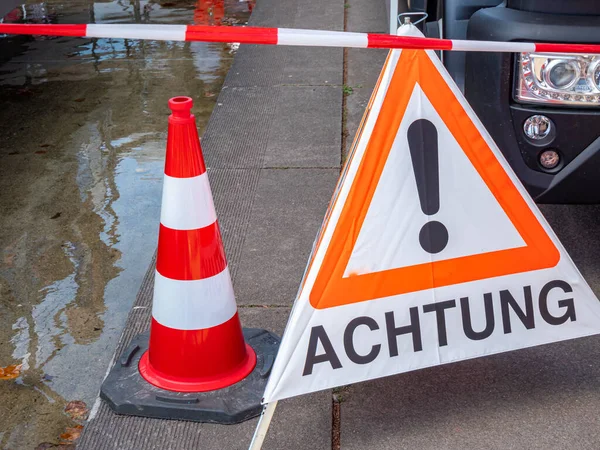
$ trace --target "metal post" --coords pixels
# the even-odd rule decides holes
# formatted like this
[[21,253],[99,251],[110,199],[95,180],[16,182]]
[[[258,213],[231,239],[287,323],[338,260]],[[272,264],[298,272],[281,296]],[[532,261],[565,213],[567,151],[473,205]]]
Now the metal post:
[[397,35],[398,25],[398,0],[390,0],[390,20],[389,25],[390,27],[389,34],[396,35]]

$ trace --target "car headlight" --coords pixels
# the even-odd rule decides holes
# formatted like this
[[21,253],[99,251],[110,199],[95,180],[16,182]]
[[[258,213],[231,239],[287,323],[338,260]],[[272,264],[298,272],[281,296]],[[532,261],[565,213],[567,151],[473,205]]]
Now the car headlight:
[[539,103],[584,106],[596,106],[600,104],[600,55],[579,55],[558,53],[554,54],[540,53],[520,53],[518,57],[517,66],[518,77],[515,95],[515,100],[528,103]]

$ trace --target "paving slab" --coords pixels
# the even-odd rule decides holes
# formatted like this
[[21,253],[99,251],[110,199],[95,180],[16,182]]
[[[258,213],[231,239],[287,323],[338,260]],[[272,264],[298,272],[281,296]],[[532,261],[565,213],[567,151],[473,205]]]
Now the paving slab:
[[258,0],[249,20],[249,25],[267,27],[293,27],[294,22],[299,12],[298,9],[298,2],[283,2],[279,0]]
[[206,132],[202,138],[202,144],[205,156],[205,161],[208,168],[262,168],[271,128],[274,121],[280,88],[271,87],[229,87],[222,90],[208,125]]
[[[239,50],[224,83],[225,87],[293,85],[342,85],[344,72],[338,69],[343,62],[343,48],[334,48],[242,45]],[[344,13],[343,0],[320,2],[313,0],[299,0],[295,2],[277,2],[277,0],[263,0],[250,17],[250,25],[290,28],[305,28],[343,31]]]
[[346,0],[347,8],[347,30],[354,32],[383,33],[388,33],[389,29],[387,16],[386,3],[389,3],[389,0],[382,0],[378,1],[368,0]]
[[341,154],[342,90],[340,86],[289,86],[263,87],[228,87],[221,92],[213,117],[218,119],[211,119],[202,141],[206,164],[209,169],[229,169],[275,167],[319,167],[328,168],[340,166]]
[[347,66],[347,85],[352,88],[352,92],[346,96],[346,128],[348,135],[346,142],[345,152],[348,153],[355,137],[369,101],[388,53],[388,50],[374,49],[348,49]]
[[341,156],[342,89],[338,87],[302,87],[291,86],[280,89],[275,113],[278,119],[271,124],[268,134],[268,142],[263,163],[264,167],[275,167],[280,168],[303,167],[335,168],[339,171]]
[[350,152],[360,125],[363,118],[370,98],[372,93],[372,90],[364,88],[353,88],[353,92],[346,96],[346,119],[345,126],[347,133],[347,138],[345,141],[344,155],[347,156]]
[[301,47],[250,45],[242,45],[224,82],[224,87],[244,87],[294,85],[342,85],[343,73],[339,68],[343,61],[343,50],[339,48]]
[[234,61],[224,81],[224,88],[239,87],[276,86],[284,83],[286,77],[282,68],[286,65],[287,61],[289,48],[282,46],[250,45],[241,45],[234,59]]
[[233,277],[235,277],[248,228],[254,200],[254,194],[257,188],[260,176],[260,169],[212,169],[208,169],[208,174],[220,228],[230,271]]
[[240,305],[256,304],[261,305],[292,305],[315,238],[322,221],[330,198],[339,175],[339,169],[275,169],[262,171],[246,241],[242,252],[239,269],[234,280],[234,285]]
[[[352,143],[388,53],[387,49],[352,49],[347,49],[346,63],[347,77],[345,84],[352,89],[352,93],[346,96],[346,125],[347,137],[344,151],[347,155]],[[368,0],[347,0],[347,30],[354,32],[387,32],[387,15],[384,1],[373,2]]]
[[302,85],[321,86],[336,85],[341,87],[343,83],[343,71],[339,70],[343,63],[343,49],[339,48],[309,47],[287,47],[286,62],[283,68],[283,79],[282,83],[288,85]]
[[294,28],[333,30],[338,31],[344,30],[344,2],[335,0],[318,1],[312,0],[296,0],[295,3],[297,9],[294,16],[293,25]]
[[384,63],[389,52],[387,49],[353,49],[348,49],[347,66],[347,85],[353,88],[365,89],[370,92],[372,91],[377,81]]
[[341,449],[348,450],[369,448],[378,450],[391,449],[445,450],[480,449],[597,449],[600,441],[600,419],[596,413],[600,399],[600,367],[597,363],[600,352],[600,338],[592,337],[579,340],[549,345],[442,366],[372,381],[351,387],[342,406]]
[[600,294],[600,241],[598,237],[600,233],[600,205],[539,205],[542,212],[584,277],[595,291],[597,295]]

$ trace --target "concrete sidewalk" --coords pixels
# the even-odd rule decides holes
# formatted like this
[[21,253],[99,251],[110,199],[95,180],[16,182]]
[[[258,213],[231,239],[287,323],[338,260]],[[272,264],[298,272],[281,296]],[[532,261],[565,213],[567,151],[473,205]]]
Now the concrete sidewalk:
[[[226,79],[202,141],[208,171],[235,289],[241,319],[244,326],[266,328],[281,335],[284,327],[311,248],[339,174],[342,157],[343,50],[257,46],[241,46]],[[116,416],[102,401],[94,410],[78,446],[82,449],[247,449],[256,425],[256,420],[233,426],[225,426]],[[281,402],[265,445],[265,449],[331,449],[332,397],[330,390]],[[259,0],[250,20],[251,25],[344,30],[344,0],[331,0],[324,4],[318,0]],[[154,267],[152,263],[127,323],[117,354],[125,348],[134,335],[149,328]]]

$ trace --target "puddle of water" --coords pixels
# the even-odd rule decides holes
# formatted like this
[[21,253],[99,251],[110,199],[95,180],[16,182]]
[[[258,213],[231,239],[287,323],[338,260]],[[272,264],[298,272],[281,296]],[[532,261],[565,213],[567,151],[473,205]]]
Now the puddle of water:
[[[0,449],[34,448],[41,442],[59,443],[59,435],[75,423],[62,412],[68,400],[83,400],[91,407],[156,244],[159,217],[169,98],[176,95],[192,95],[200,132],[204,129],[232,58],[230,45],[211,43],[144,42],[123,40],[0,36],[0,146],[0,229],[0,367],[23,363],[22,376],[13,381],[0,381],[0,395],[6,413],[0,414]],[[232,25],[246,22],[253,3],[235,0],[119,1],[58,1],[29,2],[16,8],[3,20],[32,23],[190,23]]]

